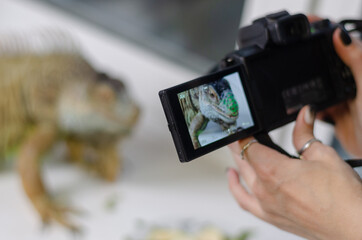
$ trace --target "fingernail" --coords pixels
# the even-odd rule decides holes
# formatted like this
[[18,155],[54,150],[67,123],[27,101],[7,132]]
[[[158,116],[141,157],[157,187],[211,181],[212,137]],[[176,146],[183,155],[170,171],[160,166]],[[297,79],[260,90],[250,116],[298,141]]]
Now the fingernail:
[[225,169],[225,173],[228,179],[231,175],[231,173],[230,169],[232,168],[228,167]]
[[312,110],[310,106],[307,106],[307,108],[304,115],[304,119],[306,123],[310,125],[313,124],[315,116],[315,112]]
[[343,26],[340,26],[341,31],[340,32],[340,37],[344,45],[347,46],[351,44],[352,42],[352,40],[347,31]]

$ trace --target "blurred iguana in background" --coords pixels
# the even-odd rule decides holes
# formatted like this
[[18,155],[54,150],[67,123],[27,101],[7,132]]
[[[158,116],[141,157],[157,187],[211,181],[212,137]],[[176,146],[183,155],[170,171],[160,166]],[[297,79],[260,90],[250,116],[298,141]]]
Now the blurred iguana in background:
[[12,36],[0,36],[0,160],[6,158],[10,150],[17,149],[16,159],[24,190],[45,223],[54,220],[72,229],[76,229],[75,225],[68,220],[66,207],[57,205],[50,196],[43,181],[41,171],[41,157],[59,140],[65,140],[71,160],[85,165],[93,170],[103,178],[111,181],[115,180],[119,171],[121,160],[117,153],[117,142],[128,134],[138,119],[139,108],[129,96],[123,83],[95,70],[83,57],[70,37],[59,31],[53,32],[42,32],[36,35]]

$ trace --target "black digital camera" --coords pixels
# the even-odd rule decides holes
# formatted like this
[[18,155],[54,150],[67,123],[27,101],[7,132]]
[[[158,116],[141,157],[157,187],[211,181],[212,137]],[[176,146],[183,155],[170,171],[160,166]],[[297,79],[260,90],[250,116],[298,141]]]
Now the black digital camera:
[[311,105],[317,112],[331,106],[356,96],[356,85],[350,70],[340,59],[335,52],[332,40],[332,34],[339,25],[326,20],[310,23],[304,14],[289,15],[285,10],[256,20],[250,25],[240,29],[237,41],[240,49],[229,54],[212,69],[210,74],[159,92],[159,94],[180,161],[187,162],[239,139],[268,132],[295,120],[300,109],[305,105]]

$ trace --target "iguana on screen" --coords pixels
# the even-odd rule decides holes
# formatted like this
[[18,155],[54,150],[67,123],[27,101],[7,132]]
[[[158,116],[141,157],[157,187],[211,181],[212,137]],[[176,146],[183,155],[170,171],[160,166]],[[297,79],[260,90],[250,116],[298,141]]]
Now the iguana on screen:
[[138,119],[139,108],[129,95],[123,83],[95,70],[84,58],[70,38],[61,33],[43,32],[36,37],[30,38],[19,36],[0,36],[0,160],[6,158],[13,149],[17,149],[16,159],[24,190],[44,222],[55,220],[65,226],[75,230],[76,226],[67,219],[67,207],[60,206],[51,198],[47,190],[41,174],[41,158],[58,140],[64,140],[68,149],[70,159],[75,162],[82,163],[105,179],[111,181],[115,180],[119,171],[121,160],[117,152],[117,144],[123,137],[127,136]]
[[182,93],[182,97],[179,96],[180,105],[184,115],[195,150],[201,146],[198,138],[200,134],[206,127],[209,121],[210,120],[219,124],[223,131],[232,131],[236,123],[239,113],[239,108],[229,83],[226,79],[221,79],[221,80],[194,88]]

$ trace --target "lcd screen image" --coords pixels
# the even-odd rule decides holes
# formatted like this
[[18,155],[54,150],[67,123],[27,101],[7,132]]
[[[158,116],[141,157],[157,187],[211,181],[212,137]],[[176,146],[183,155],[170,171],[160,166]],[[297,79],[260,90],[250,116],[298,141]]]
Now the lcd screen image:
[[182,111],[192,142],[194,148],[196,149],[224,138],[235,133],[254,126],[254,123],[246,96],[242,84],[239,73],[235,72],[227,75],[214,82],[206,84],[178,93],[178,98]]

